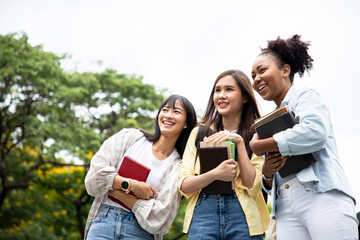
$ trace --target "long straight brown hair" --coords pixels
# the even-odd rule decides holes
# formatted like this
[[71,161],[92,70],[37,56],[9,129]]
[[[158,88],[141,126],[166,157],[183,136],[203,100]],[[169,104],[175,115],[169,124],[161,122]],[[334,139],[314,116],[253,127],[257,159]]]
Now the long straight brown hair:
[[[203,136],[208,136],[215,132],[224,130],[222,120],[222,115],[219,114],[215,107],[213,99],[215,90],[215,87],[219,80],[226,76],[232,76],[239,87],[241,89],[242,95],[247,101],[243,106],[241,116],[241,120],[237,132],[244,140],[245,145],[249,158],[251,158],[252,152],[249,143],[255,131],[252,127],[252,125],[256,119],[260,117],[260,115],[251,83],[249,78],[246,74],[239,70],[229,70],[220,74],[217,78],[214,84],[208,101],[207,108],[203,117],[200,123],[206,125],[203,129]],[[211,126],[214,126],[212,131]]]

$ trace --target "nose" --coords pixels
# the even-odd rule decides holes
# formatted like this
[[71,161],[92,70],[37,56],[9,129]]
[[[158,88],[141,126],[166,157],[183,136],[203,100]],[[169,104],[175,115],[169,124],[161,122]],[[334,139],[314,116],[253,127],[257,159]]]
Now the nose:
[[219,94],[220,99],[221,98],[225,97],[225,95],[226,95],[224,90],[221,90]]
[[168,109],[170,110],[166,112],[165,117],[168,118],[172,118],[173,114],[173,110],[172,109]]
[[255,84],[259,83],[261,79],[260,78],[258,75],[256,75],[253,80]]

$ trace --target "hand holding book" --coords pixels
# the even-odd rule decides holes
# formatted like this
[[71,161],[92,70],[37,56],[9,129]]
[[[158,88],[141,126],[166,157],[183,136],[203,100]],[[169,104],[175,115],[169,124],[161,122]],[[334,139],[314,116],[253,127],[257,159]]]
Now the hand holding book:
[[233,187],[233,180],[235,179],[237,170],[237,163],[233,160],[235,157],[235,148],[233,142],[227,141],[229,142],[212,143],[214,142],[200,142],[199,154],[200,162],[200,173],[202,174],[206,173],[210,171],[214,171],[217,179],[202,189],[203,192],[209,194],[232,194]]
[[131,182],[131,191],[138,199],[147,200],[151,198],[155,195],[158,195],[158,193],[151,185],[147,183],[142,181],[138,181],[134,179],[132,179]]
[[[135,160],[127,156],[124,156],[123,160],[119,169],[118,174],[123,177],[126,178],[133,179],[129,181],[136,181],[145,182],[151,170],[151,169],[142,164]],[[126,209],[131,210],[124,204],[118,199],[108,194],[108,198],[115,202],[119,204]],[[147,198],[146,196],[146,192],[143,192],[135,187],[135,192],[136,192],[138,197],[142,194],[144,194],[140,196]],[[144,183],[143,186],[149,185],[151,189],[147,189],[151,191],[152,187],[148,184]],[[135,195],[131,190],[128,194],[135,196]],[[130,185],[130,189],[133,190],[131,187],[131,183]]]
[[262,170],[262,174],[267,178],[272,178],[275,173],[276,172],[280,170],[284,165],[285,164],[288,157],[287,156],[283,156],[278,152],[274,153],[270,153],[266,155],[264,164]]

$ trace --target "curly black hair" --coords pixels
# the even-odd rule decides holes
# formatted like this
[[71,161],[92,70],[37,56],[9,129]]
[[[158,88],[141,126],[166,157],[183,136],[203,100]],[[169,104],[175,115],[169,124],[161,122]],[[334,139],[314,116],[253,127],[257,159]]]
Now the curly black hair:
[[312,62],[313,60],[308,53],[308,49],[311,42],[305,42],[300,40],[301,36],[296,34],[286,40],[279,37],[275,40],[269,40],[267,48],[261,48],[261,55],[271,54],[276,58],[279,68],[283,67],[287,63],[290,67],[291,71],[289,77],[292,84],[295,73],[298,73],[301,78],[306,70],[308,73],[313,66]]

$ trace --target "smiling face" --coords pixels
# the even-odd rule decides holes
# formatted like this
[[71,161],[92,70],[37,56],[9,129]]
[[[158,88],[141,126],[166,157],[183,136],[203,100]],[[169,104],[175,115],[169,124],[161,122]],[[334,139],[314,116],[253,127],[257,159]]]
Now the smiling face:
[[168,103],[164,105],[164,106],[160,111],[158,117],[158,123],[161,134],[162,135],[175,137],[177,138],[180,134],[186,125],[186,112],[183,107],[180,101],[181,100],[176,100],[173,109]]
[[258,92],[262,98],[269,101],[274,101],[279,107],[287,92],[291,88],[291,83],[288,77],[290,71],[290,67],[286,64],[281,68],[279,68],[275,57],[270,54],[265,54],[257,57],[253,65],[251,74],[253,81],[252,85],[254,90]]
[[229,75],[226,75],[219,80],[216,84],[214,90],[213,99],[214,105],[220,115],[224,117],[233,117],[240,118],[243,106],[246,101],[244,99],[240,88],[233,77]]

